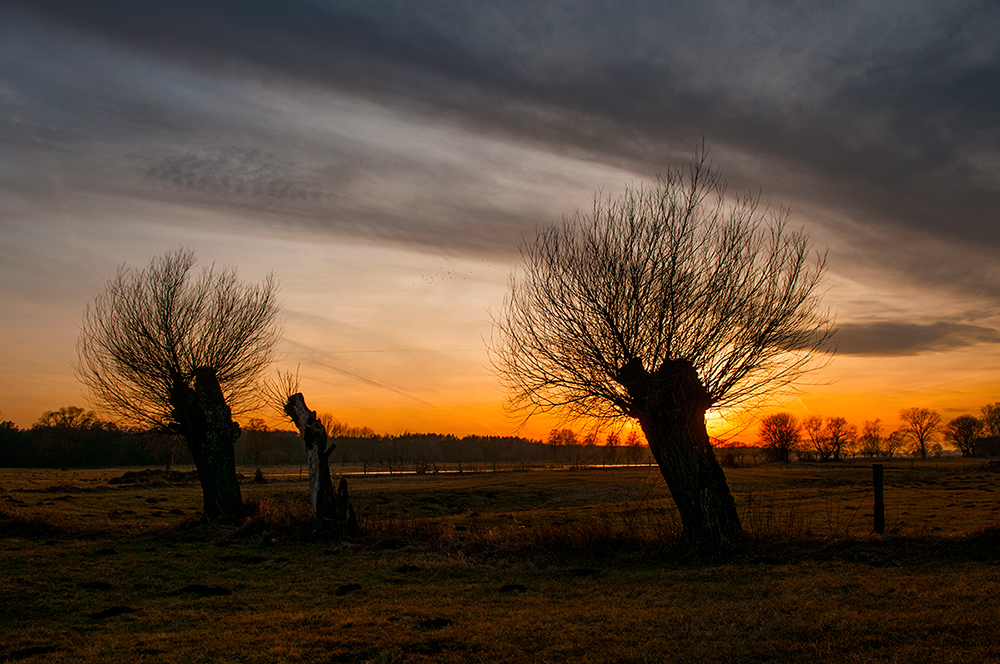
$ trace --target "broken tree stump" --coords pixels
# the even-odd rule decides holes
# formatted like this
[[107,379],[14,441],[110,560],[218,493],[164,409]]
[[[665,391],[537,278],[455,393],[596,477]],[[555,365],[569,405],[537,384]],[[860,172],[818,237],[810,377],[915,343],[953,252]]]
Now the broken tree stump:
[[335,492],[329,466],[329,458],[336,446],[329,442],[326,430],[314,411],[309,410],[301,393],[297,393],[289,397],[284,407],[285,413],[292,419],[299,431],[306,448],[310,490],[314,516],[318,519],[330,521],[334,523],[340,535],[353,535],[357,533],[357,518],[349,499],[347,480],[342,477]]

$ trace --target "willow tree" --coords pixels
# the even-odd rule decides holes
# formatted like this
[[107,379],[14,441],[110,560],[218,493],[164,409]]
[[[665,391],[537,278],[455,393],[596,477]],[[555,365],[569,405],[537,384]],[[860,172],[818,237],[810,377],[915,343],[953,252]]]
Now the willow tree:
[[731,407],[788,385],[819,363],[833,333],[828,313],[820,307],[818,288],[825,269],[825,255],[811,252],[807,234],[787,229],[787,210],[768,211],[752,193],[727,198],[725,183],[708,162],[703,148],[686,168],[672,169],[649,186],[627,187],[619,199],[597,199],[590,214],[579,211],[521,245],[521,269],[513,274],[502,311],[495,317],[492,350],[493,364],[509,391],[509,408],[527,415],[549,411],[587,418],[633,418],[641,427],[678,508],[688,540],[723,546],[742,537],[740,520],[724,474],[710,444],[705,419],[708,410]]
[[147,268],[139,270],[122,266],[103,291],[86,309],[79,339],[77,374],[88,388],[95,405],[125,424],[183,436],[198,469],[206,518],[234,520],[243,516],[243,504],[235,470],[234,444],[241,431],[232,416],[252,404],[259,375],[271,363],[274,348],[279,338],[277,284],[270,274],[259,285],[240,282],[234,268],[204,268],[200,274],[191,274],[197,259],[191,250],[177,249],[153,259]]

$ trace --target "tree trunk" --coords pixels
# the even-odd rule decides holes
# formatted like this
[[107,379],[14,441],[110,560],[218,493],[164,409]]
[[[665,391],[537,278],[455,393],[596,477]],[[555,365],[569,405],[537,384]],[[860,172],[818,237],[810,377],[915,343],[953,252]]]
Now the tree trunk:
[[341,478],[337,491],[334,490],[329,465],[329,458],[336,446],[328,441],[327,433],[323,424],[318,419],[315,412],[308,409],[301,392],[290,396],[283,409],[296,424],[306,448],[311,499],[315,518],[334,521],[341,534],[354,535],[357,531],[357,520],[349,499],[346,479]]
[[654,373],[647,372],[638,362],[630,363],[620,371],[619,380],[628,392],[630,400],[629,414],[638,420],[680,514],[685,539],[695,544],[723,548],[738,543],[743,534],[738,513],[723,470],[716,459],[705,425],[705,413],[712,403],[693,366],[684,359],[667,362]]
[[214,370],[208,367],[201,367],[195,370],[193,388],[182,382],[175,386],[173,400],[176,418],[194,460],[203,492],[204,515],[207,520],[240,521],[245,514],[239,485],[236,476],[234,445],[240,434],[240,427],[232,418],[231,411],[226,402]]

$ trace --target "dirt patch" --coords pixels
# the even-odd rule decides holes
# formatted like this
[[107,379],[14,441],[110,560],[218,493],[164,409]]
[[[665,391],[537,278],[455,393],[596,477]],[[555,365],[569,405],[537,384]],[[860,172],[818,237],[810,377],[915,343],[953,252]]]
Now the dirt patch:
[[190,584],[172,594],[176,596],[187,595],[194,595],[200,597],[227,596],[233,592],[230,589],[219,586],[210,586],[202,584]]
[[186,485],[198,481],[198,474],[197,470],[186,472],[173,470],[168,472],[160,469],[147,469],[139,471],[127,471],[122,475],[108,480],[109,485],[138,485],[147,486]]
[[115,587],[111,584],[106,582],[100,581],[94,581],[92,582],[81,583],[80,587],[87,590],[106,591],[110,591]]
[[441,617],[437,617],[432,619],[423,620],[417,623],[418,627],[424,630],[438,630],[453,624],[452,619]]
[[116,617],[136,612],[134,608],[126,606],[113,606],[102,611],[91,614],[91,618],[95,620],[101,620],[109,618]]

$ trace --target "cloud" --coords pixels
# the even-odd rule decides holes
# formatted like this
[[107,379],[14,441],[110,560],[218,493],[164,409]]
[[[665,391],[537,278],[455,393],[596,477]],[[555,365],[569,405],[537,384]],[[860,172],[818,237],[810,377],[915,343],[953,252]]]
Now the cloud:
[[145,178],[161,186],[200,194],[210,198],[272,206],[300,203],[329,203],[337,196],[319,184],[315,175],[294,161],[256,149],[229,146],[212,151],[193,151],[159,156],[147,169]]
[[1000,344],[1000,330],[972,324],[940,321],[926,324],[886,321],[866,323],[840,325],[834,338],[837,348],[836,353],[842,355],[875,356],[907,356],[933,352],[943,352],[980,344]]
[[[409,243],[422,236],[433,243],[489,246],[489,235],[476,224],[502,219],[492,250],[554,214],[480,206],[437,187],[433,214],[415,221],[416,199],[397,209],[340,197],[327,215],[316,215],[309,203],[327,202],[377,171],[488,182],[489,161],[462,166],[421,159],[384,144],[377,158],[351,161],[352,147],[282,125],[279,96],[314,98],[316,116],[335,94],[358,98],[411,119],[432,118],[439,125],[578,160],[592,161],[645,179],[688,156],[699,137],[706,136],[736,188],[764,186],[765,198],[842,217],[871,234],[844,233],[845,254],[867,257],[873,246],[862,238],[878,237],[886,264],[909,278],[931,282],[936,278],[893,256],[893,241],[917,232],[929,240],[915,250],[917,264],[930,265],[935,243],[984,248],[969,261],[979,284],[1000,245],[1000,118],[994,110],[1000,106],[1000,6],[984,0],[898,4],[857,0],[821,6],[779,2],[627,3],[538,1],[466,3],[448,0],[413,3],[330,1],[158,2],[15,0],[4,10],[22,36],[15,42],[12,93],[26,103],[12,139],[98,153],[108,143],[132,147],[130,166],[177,194],[271,212],[278,208],[313,216],[319,228]],[[248,155],[258,148],[268,155],[268,169]],[[582,182],[587,191],[610,183]],[[93,63],[84,72],[71,62]]]

